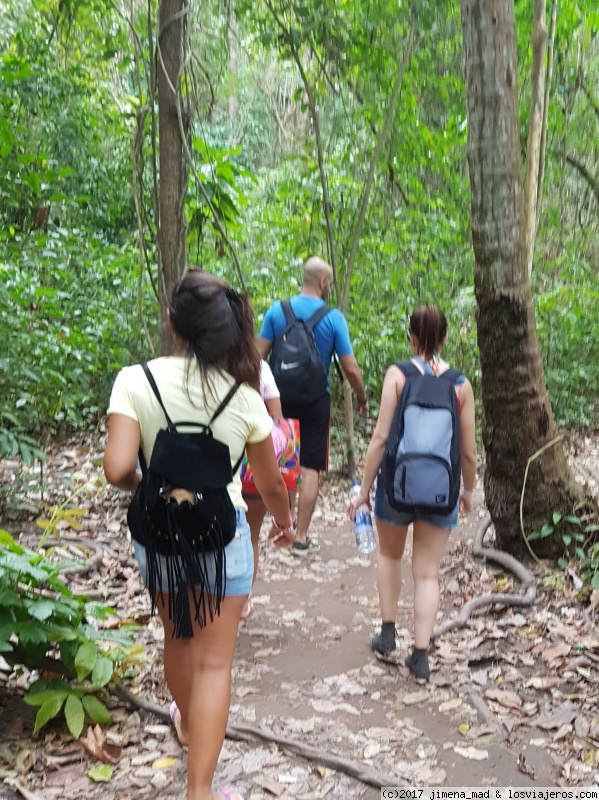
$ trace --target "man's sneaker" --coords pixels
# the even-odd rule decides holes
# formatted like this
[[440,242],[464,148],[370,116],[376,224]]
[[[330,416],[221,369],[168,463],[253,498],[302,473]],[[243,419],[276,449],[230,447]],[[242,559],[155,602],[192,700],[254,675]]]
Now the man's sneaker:
[[294,555],[301,556],[308,555],[319,551],[320,549],[318,542],[308,537],[305,543],[296,541],[292,544],[290,552]]

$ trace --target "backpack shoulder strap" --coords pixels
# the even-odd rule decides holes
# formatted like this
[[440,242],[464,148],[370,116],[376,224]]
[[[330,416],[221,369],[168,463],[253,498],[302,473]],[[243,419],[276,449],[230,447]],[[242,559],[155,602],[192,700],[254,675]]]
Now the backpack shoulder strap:
[[439,379],[443,379],[450,383],[454,385],[463,374],[457,370],[452,368],[450,368],[438,376]]
[[335,368],[337,374],[341,383],[344,381],[344,376],[341,369],[340,364],[339,357],[335,351],[333,354],[333,361]]
[[150,386],[164,413],[167,423],[169,429],[174,429],[175,426],[168,414],[168,413],[163,402],[158,388],[153,375],[150,370],[146,362],[142,366],[147,379]]
[[308,327],[310,331],[313,331],[316,326],[332,309],[325,304],[318,309],[314,314],[305,321],[306,326]]
[[138,453],[138,459],[140,464],[142,475],[142,479],[146,475],[147,471],[147,463],[143,452],[143,448],[140,446]]
[[422,376],[422,373],[418,369],[413,363],[412,361],[406,360],[404,361],[398,362],[394,365],[399,368],[402,372],[406,378],[411,377],[418,376]]
[[286,326],[289,326],[298,319],[292,309],[290,298],[286,300],[280,301],[281,308],[284,314],[286,322]]
[[230,389],[226,396],[221,402],[214,413],[210,420],[209,425],[211,425],[215,420],[224,410],[241,386],[236,382]]
[[[221,402],[217,408],[210,421],[209,425],[211,425],[218,416],[222,413],[233,397],[240,388],[240,384],[235,383]],[[234,476],[241,465],[245,451],[242,452],[236,464],[232,468],[232,476]]]

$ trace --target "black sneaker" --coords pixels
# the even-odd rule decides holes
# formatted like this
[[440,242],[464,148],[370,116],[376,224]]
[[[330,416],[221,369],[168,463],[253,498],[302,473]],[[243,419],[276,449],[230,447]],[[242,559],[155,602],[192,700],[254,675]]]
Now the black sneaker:
[[302,542],[296,541],[292,544],[290,552],[294,555],[301,556],[309,555],[320,550],[320,546],[318,542],[308,537],[306,542]]
[[392,642],[384,639],[380,633],[373,635],[370,641],[370,646],[372,650],[381,654],[381,655],[385,655],[395,650],[396,646],[395,637]]
[[428,662],[428,655],[426,651],[413,651],[405,660],[405,665],[409,670],[412,675],[419,683],[423,683],[429,680],[430,676],[430,670]]

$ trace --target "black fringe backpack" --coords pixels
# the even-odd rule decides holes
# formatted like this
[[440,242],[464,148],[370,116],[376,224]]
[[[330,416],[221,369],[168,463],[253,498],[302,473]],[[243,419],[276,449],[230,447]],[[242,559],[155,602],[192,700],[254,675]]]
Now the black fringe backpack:
[[[158,597],[164,602],[162,588],[165,569],[170,619],[174,620],[174,638],[193,638],[193,629],[190,604],[190,593],[194,608],[194,618],[201,627],[218,615],[225,590],[225,547],[234,537],[236,530],[236,513],[227,489],[240,463],[232,468],[228,445],[214,438],[210,426],[226,407],[239,388],[235,383],[217,408],[208,425],[195,422],[172,423],[148,365],[144,363],[143,368],[148,381],[165,415],[167,427],[158,431],[148,466],[140,448],[142,476],[129,508],[127,518],[132,537],[146,548],[147,562],[147,584],[154,614]],[[214,586],[208,587],[209,574],[215,574]],[[181,428],[194,431],[182,433]]]

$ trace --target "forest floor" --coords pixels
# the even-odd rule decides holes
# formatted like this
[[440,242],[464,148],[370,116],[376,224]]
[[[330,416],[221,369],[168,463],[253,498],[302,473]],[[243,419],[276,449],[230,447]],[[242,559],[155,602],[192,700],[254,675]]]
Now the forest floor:
[[[531,564],[538,588],[534,606],[517,609],[493,604],[438,640],[431,652],[432,681],[424,687],[416,684],[403,665],[380,662],[369,649],[369,638],[379,623],[374,558],[357,555],[346,511],[347,482],[330,475],[323,484],[311,533],[320,539],[321,550],[309,558],[299,558],[261,542],[261,564],[253,599],[258,613],[240,628],[234,665],[229,730],[220,758],[215,785],[231,784],[249,800],[276,798],[319,799],[380,798],[380,786],[599,786],[599,592],[583,597],[564,574]],[[93,783],[86,774],[97,762],[85,747],[69,738],[63,720],[52,723],[32,737],[35,711],[21,700],[31,678],[28,673],[12,674],[0,657],[0,800],[65,798],[95,800],[185,800],[186,757],[167,720],[111,697],[112,721],[105,729],[106,742],[117,755],[109,783]],[[78,537],[102,546],[102,563],[98,570],[72,578],[71,589],[100,596],[124,618],[141,623],[136,637],[147,649],[148,661],[130,687],[135,694],[167,708],[169,700],[161,669],[161,626],[148,616],[149,604],[135,568],[125,523],[126,497],[103,485],[95,443],[56,449],[45,467],[46,501],[50,506],[64,502],[73,486],[87,481],[86,491],[72,503],[89,509]],[[521,592],[517,578],[472,556],[470,545],[485,513],[482,492],[476,491],[474,511],[451,538],[442,567],[442,602],[439,621],[455,617],[468,598],[489,592]],[[412,591],[408,551],[397,624],[399,653],[406,654],[411,643]],[[599,475],[599,442],[591,440],[577,452],[590,478]],[[41,531],[33,524],[4,523],[22,543],[34,547]],[[5,482],[19,464],[0,463],[0,476]],[[96,752],[109,749],[96,738]],[[30,474],[31,493],[39,479]],[[62,533],[72,535],[65,521]]]

